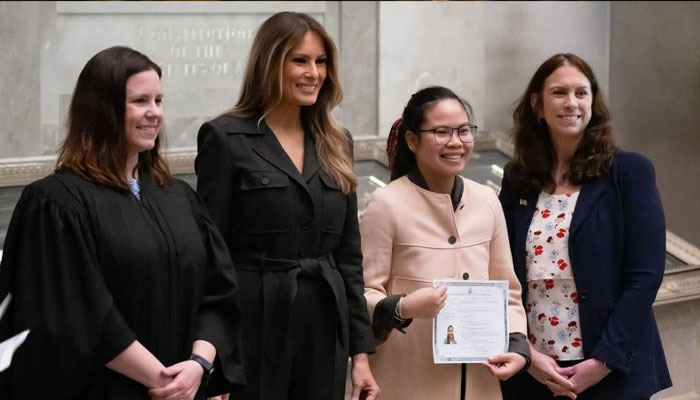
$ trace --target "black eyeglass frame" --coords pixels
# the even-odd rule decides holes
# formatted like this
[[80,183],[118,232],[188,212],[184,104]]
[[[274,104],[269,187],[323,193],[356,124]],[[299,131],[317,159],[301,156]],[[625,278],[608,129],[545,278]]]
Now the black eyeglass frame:
[[[417,131],[420,133],[428,132],[432,133],[436,144],[442,146],[443,146],[450,142],[455,130],[457,130],[457,136],[462,143],[470,143],[474,142],[477,132],[478,126],[468,123],[455,128],[447,126],[439,126],[433,129],[421,130]],[[445,136],[446,140],[442,144],[438,139],[438,134],[436,131],[440,129],[449,129],[450,131],[449,136]],[[466,140],[459,134],[459,130],[467,126],[468,126],[470,130],[469,135],[466,136],[471,138],[471,140]]]

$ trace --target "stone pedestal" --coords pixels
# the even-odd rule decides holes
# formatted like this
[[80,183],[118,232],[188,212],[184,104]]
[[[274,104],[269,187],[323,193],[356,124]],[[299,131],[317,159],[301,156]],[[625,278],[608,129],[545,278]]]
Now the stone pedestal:
[[675,274],[667,274],[658,293],[654,308],[657,323],[660,331],[666,357],[673,382],[673,386],[655,395],[653,400],[700,400],[700,268]]

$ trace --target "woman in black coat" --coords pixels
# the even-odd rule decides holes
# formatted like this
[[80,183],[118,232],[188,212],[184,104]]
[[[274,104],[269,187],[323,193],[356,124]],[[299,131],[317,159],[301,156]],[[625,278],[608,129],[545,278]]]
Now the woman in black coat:
[[10,369],[0,374],[0,398],[102,399],[197,398],[225,393],[244,383],[240,337],[240,313],[235,272],[224,242],[193,190],[184,182],[171,178],[167,165],[159,152],[163,117],[160,68],[144,55],[126,47],[111,47],[92,57],[80,73],[69,110],[67,137],[61,149],[56,172],[25,187],[10,222],[0,274],[0,299],[12,293],[9,309],[0,322],[0,342],[28,328],[29,336],[14,355]]
[[362,391],[372,400],[378,391],[367,362],[367,354],[374,349],[372,329],[366,310],[355,189],[357,180],[354,174],[350,136],[333,122],[330,112],[341,100],[335,45],[320,24],[305,14],[282,12],[262,23],[253,43],[239,101],[232,111],[204,124],[198,134],[198,154],[195,164],[198,181],[198,190],[225,238],[241,281],[247,388],[231,395],[237,399],[343,399],[348,355],[352,356],[353,399],[358,399]]

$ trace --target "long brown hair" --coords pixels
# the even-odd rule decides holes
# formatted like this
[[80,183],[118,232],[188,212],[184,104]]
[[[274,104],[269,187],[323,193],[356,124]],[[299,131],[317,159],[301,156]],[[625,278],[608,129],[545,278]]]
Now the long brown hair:
[[349,193],[356,189],[357,181],[353,167],[351,138],[347,132],[339,127],[331,115],[331,110],[341,102],[342,94],[338,74],[338,57],[335,44],[322,26],[307,14],[291,12],[280,12],[267,19],[260,27],[254,39],[245,71],[240,95],[236,106],[227,113],[244,118],[260,117],[259,122],[282,101],[284,64],[288,53],[298,44],[309,31],[316,32],[322,39],[325,47],[327,76],[321,88],[315,105],[301,107],[301,120],[303,125],[315,138],[317,154],[321,165],[339,184],[344,193]]
[[[130,76],[144,71],[153,70],[161,77],[162,73],[161,68],[143,54],[127,47],[115,46],[99,52],[89,60],[79,75],[69,108],[67,126],[67,136],[60,149],[57,161],[57,169],[67,169],[84,178],[108,186],[129,191],[124,171],[127,155],[127,139],[125,130],[126,82]],[[164,186],[170,183],[170,173],[166,161],[159,153],[160,145],[165,133],[161,130],[152,149],[139,153],[139,168],[149,170],[159,185]]]
[[[506,166],[506,175],[512,184],[525,192],[538,191],[552,187],[554,183],[552,173],[556,160],[555,153],[546,122],[542,123],[538,118],[545,81],[554,71],[563,66],[573,66],[586,76],[591,85],[592,97],[592,116],[584,131],[583,137],[570,162],[569,168],[565,176],[571,183],[577,185],[605,173],[611,166],[616,149],[612,128],[610,123],[611,117],[593,71],[584,60],[574,54],[562,53],[550,57],[539,67],[530,81],[525,92],[521,97],[513,113],[514,126],[512,130],[515,148],[513,160]],[[538,99],[533,109],[531,102],[533,93]]]

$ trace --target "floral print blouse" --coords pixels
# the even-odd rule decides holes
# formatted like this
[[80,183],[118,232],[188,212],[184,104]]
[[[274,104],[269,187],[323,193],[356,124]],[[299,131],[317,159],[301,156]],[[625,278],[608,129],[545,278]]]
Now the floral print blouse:
[[525,307],[527,314],[529,332],[528,339],[535,349],[558,360],[574,360],[583,359],[583,346],[581,334],[577,291],[570,262],[568,248],[569,229],[579,192],[569,194],[553,195],[541,191],[528,232],[526,244],[526,256],[527,278],[529,289]]

